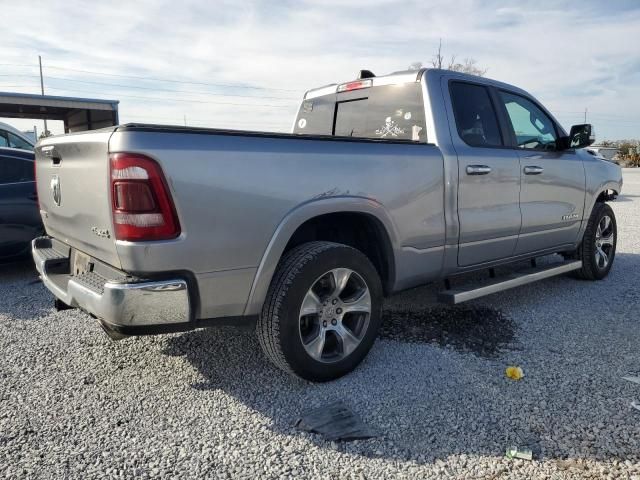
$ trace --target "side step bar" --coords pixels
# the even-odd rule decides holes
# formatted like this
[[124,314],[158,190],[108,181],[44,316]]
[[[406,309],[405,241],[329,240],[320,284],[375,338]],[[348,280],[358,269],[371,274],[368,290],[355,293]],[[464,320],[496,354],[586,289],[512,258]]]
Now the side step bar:
[[465,288],[456,288],[444,290],[438,293],[438,301],[447,304],[453,305],[509,289],[524,285],[582,268],[582,262],[578,260],[561,263],[557,263],[541,267],[530,268],[510,274],[500,279],[492,279],[479,286],[472,286]]

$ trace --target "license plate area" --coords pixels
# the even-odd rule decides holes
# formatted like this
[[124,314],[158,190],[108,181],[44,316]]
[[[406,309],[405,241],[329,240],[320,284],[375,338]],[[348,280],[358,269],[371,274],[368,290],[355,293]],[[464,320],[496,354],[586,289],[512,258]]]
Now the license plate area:
[[90,256],[76,250],[74,251],[73,268],[72,273],[75,277],[91,271],[93,266]]

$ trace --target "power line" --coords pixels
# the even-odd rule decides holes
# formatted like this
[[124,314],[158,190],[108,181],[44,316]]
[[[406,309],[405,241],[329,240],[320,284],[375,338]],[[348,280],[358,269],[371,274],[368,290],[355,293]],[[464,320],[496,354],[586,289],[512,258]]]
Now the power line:
[[[594,111],[589,111],[589,116],[604,117],[626,120],[630,118],[620,115],[592,112]],[[563,114],[584,115],[584,111],[560,111],[556,110],[552,113],[559,114]]]
[[[145,100],[164,102],[171,101],[175,102],[198,103],[217,104],[222,105],[252,107],[291,108],[294,106],[281,105],[261,104],[236,103],[228,102],[217,102],[183,99],[168,99],[153,97],[136,96],[126,95],[116,95],[122,97]],[[611,115],[590,113],[590,117],[603,118],[607,124],[631,126],[640,125],[640,121],[631,120],[626,117]],[[47,86],[49,89],[74,93],[88,93],[95,94],[101,92],[83,90],[69,89]],[[36,87],[36,84],[28,85],[0,85],[0,88],[13,88]],[[561,113],[574,113],[576,115],[583,115],[585,111],[579,111],[571,112],[565,111]],[[252,97],[255,98],[264,98],[262,97]],[[554,113],[560,113],[560,110]],[[36,75],[32,77],[38,78]]]
[[[106,86],[117,88],[135,89],[153,91],[158,91],[174,93],[193,94],[213,96],[248,98],[278,100],[297,100],[297,97],[274,97],[250,95],[231,94],[196,91],[190,91],[167,89],[151,87],[129,85],[115,84],[83,80],[79,80],[68,78],[56,77],[48,75],[45,80],[52,80],[95,85]],[[0,76],[12,76],[24,78],[39,78],[39,75],[11,74],[0,74]]]
[[[249,103],[219,102],[203,100],[191,99],[164,98],[128,95],[118,94],[117,97],[129,98],[142,100],[162,102],[172,102],[191,103],[208,104],[233,106],[250,107],[258,107],[281,108],[291,109],[295,105],[279,105],[271,104]],[[101,92],[82,90],[61,88],[48,86],[46,87],[50,90],[62,91],[64,92],[79,93],[100,94]],[[26,85],[0,85],[0,88],[20,88]],[[35,87],[35,85],[30,86]]]
[[111,84],[102,82],[98,82],[79,80],[57,77],[48,76],[45,78],[55,80],[106,86],[133,89],[137,89],[151,91],[158,91],[174,93],[178,93],[193,94],[211,96],[233,97],[261,99],[278,100],[298,100],[294,97],[281,97],[261,96],[251,95],[229,94],[205,92],[191,91],[177,90],[149,87],[115,84]]
[[[172,83],[196,85],[202,85],[227,88],[240,88],[273,91],[291,92],[296,93],[300,93],[304,90],[283,89],[237,84],[223,84],[203,82],[199,82],[171,79],[155,77],[150,77],[129,75],[100,72],[54,66],[55,65],[46,65],[46,69],[51,69],[96,75],[124,78]],[[33,68],[37,67],[36,65],[26,64],[0,64],[0,66],[23,67],[28,67]]]
[[[263,104],[224,102],[218,102],[192,99],[194,100],[185,99],[167,98],[149,97],[143,96],[123,95],[119,94],[118,97],[130,98],[149,101],[164,102],[194,103],[245,107],[256,107],[279,108],[291,109],[296,105],[285,105]],[[84,93],[95,94],[101,92],[83,90],[69,89],[47,86],[47,89],[65,92],[76,93]],[[36,85],[0,85],[0,88],[13,88],[36,87]]]
[[[196,103],[203,104],[209,104],[248,107],[258,107],[281,108],[291,109],[292,105],[280,105],[270,104],[248,103],[220,102],[192,99],[162,98],[119,94],[116,96],[120,97],[150,101],[167,102]],[[100,92],[81,90],[60,88],[48,86],[49,89],[61,91],[85,93],[95,94]]]
[[26,85],[23,84],[19,85],[0,85],[0,88],[17,88],[32,87],[36,87],[39,85]]

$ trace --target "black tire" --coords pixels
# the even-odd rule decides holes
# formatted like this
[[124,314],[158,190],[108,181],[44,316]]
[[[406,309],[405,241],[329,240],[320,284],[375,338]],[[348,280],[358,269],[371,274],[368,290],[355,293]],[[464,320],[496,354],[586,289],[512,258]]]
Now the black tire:
[[[342,244],[320,241],[314,241],[299,246],[293,249],[282,258],[272,280],[263,309],[256,326],[257,335],[261,346],[268,359],[280,369],[310,381],[324,382],[338,378],[352,371],[365,357],[375,341],[380,326],[383,297],[381,282],[376,270],[367,257],[358,250]],[[334,269],[349,269],[356,273],[357,278],[364,281],[369,290],[371,310],[367,322],[361,329],[361,339],[356,348],[343,358],[332,362],[318,361],[308,353],[303,343],[300,317],[302,302],[319,279]]]
[[[615,257],[617,241],[617,225],[615,215],[611,207],[607,203],[597,202],[594,207],[588,222],[581,244],[576,253],[575,258],[582,260],[582,267],[574,272],[575,277],[586,280],[601,280],[607,276],[611,268]],[[596,259],[597,245],[598,240],[597,235],[598,226],[604,221],[605,217],[610,217],[610,232],[613,236],[611,246],[606,246],[608,250],[608,260],[605,265]]]

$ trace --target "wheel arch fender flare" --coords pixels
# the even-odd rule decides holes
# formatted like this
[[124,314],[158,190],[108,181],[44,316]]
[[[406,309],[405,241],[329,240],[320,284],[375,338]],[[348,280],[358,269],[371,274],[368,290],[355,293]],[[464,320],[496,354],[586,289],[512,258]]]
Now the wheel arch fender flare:
[[588,219],[592,212],[596,202],[608,191],[613,191],[615,195],[619,194],[621,190],[621,183],[614,181],[610,180],[600,183],[598,187],[593,190],[593,194],[591,194],[587,197],[589,202],[586,206],[585,211],[585,220],[589,220]]
[[585,200],[585,206],[582,224],[578,237],[581,242],[586,229],[589,219],[598,200],[599,199],[606,195],[606,191],[613,191],[617,196],[621,190],[621,182],[610,180],[601,183],[598,187],[593,190],[593,194],[588,194]]
[[279,262],[288,243],[298,228],[309,220],[319,216],[334,213],[358,213],[370,215],[380,223],[384,229],[391,246],[392,260],[395,264],[395,257],[399,247],[397,231],[390,215],[384,206],[371,198],[350,196],[348,197],[336,197],[314,200],[298,205],[287,213],[277,226],[263,254],[254,278],[245,308],[244,315],[256,315],[260,313],[268,291],[271,281]]

